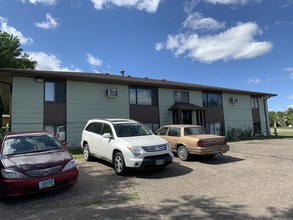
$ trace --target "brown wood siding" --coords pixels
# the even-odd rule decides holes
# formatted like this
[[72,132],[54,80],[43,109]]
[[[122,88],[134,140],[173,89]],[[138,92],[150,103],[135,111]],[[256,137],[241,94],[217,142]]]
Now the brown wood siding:
[[45,124],[56,125],[62,125],[66,124],[66,103],[45,103],[44,114],[44,122]]
[[224,112],[222,108],[210,108],[205,110],[205,122],[207,123],[211,123],[224,122]]
[[256,122],[260,122],[260,116],[259,109],[252,109],[252,115],[254,124]]
[[150,105],[151,106],[145,105],[131,105],[130,108],[130,118],[134,120],[136,120],[142,123],[159,123],[159,107]]

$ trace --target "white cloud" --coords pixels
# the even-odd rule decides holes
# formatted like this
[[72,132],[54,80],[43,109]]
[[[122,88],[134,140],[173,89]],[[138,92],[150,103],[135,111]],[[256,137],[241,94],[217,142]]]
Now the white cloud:
[[11,26],[8,25],[8,20],[0,16],[0,30],[8,33],[14,36],[19,38],[20,42],[22,45],[26,45],[33,44],[33,39],[31,38],[24,37],[22,33],[15,28]]
[[[193,11],[196,7],[199,4],[203,2],[204,3],[216,5],[217,4],[225,5],[230,6],[235,6],[239,5],[244,6],[250,3],[260,3],[263,1],[261,0],[190,0],[184,4],[184,8],[185,12],[189,13]],[[290,1],[292,0],[287,0]]]
[[[173,52],[175,56],[177,56],[185,54],[194,60],[197,60],[204,63],[210,63],[221,60],[227,61],[228,60],[237,60],[254,58],[265,54],[271,51],[272,47],[272,43],[264,41],[259,42],[252,38],[257,34],[262,34],[257,24],[249,22],[250,23],[241,23],[236,26],[216,35],[208,35],[201,38],[197,33],[191,34],[185,34],[181,33],[176,35],[169,35],[167,41],[161,44],[165,47],[164,48]],[[160,43],[155,44],[159,45]]]
[[56,29],[59,24],[61,24],[57,21],[58,20],[54,18],[49,14],[47,12],[46,17],[46,21],[40,22],[36,22],[35,25],[36,26],[43,29]]
[[255,79],[249,78],[247,82],[249,84],[260,84],[261,82],[262,81],[258,78]]
[[279,21],[275,21],[275,24],[278,25],[293,25],[293,21],[283,21],[277,20]]
[[292,79],[293,79],[293,67],[287,67],[283,69],[285,70],[284,71],[288,72],[289,74],[289,78]]
[[157,43],[155,44],[155,48],[157,51],[161,51],[160,50],[164,49],[164,47],[163,43]]
[[262,1],[263,0],[204,0],[205,2],[215,4],[233,5],[245,5],[251,2],[256,2],[258,3]]
[[289,99],[293,99],[293,95],[292,95],[287,98]]
[[57,4],[58,0],[18,0],[21,1],[23,3],[24,3],[28,2],[32,4],[36,4],[40,3],[40,4],[52,6]]
[[187,13],[191,13],[201,1],[202,0],[192,0],[185,2],[183,6],[185,12]]
[[288,67],[284,68],[284,71],[289,72],[293,72],[293,67]]
[[98,58],[99,57],[94,57],[92,54],[88,53],[86,59],[86,60],[90,65],[95,66],[99,66],[103,65],[103,61]]
[[119,7],[133,7],[139,10],[144,10],[147,12],[151,13],[155,13],[157,10],[159,5],[162,0],[90,0],[93,2],[95,9],[100,10],[104,9],[105,8],[114,6]]
[[287,0],[282,7],[285,8],[286,8],[290,7],[293,3],[293,1],[291,0]]
[[199,30],[208,31],[221,29],[226,27],[224,22],[219,22],[212,18],[205,18],[203,15],[203,14],[196,12],[198,13],[189,14],[185,21],[182,24],[184,28],[188,28],[192,30]]
[[49,54],[42,52],[29,52],[30,57],[32,60],[36,60],[38,63],[36,69],[39,70],[43,70],[62,71],[66,71],[81,72],[81,70],[77,68],[73,68],[63,67],[61,66],[61,62],[59,58],[53,54]]

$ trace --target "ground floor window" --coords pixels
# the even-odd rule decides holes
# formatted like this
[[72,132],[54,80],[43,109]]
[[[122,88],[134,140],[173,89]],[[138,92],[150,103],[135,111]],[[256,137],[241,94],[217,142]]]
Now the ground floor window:
[[224,128],[223,123],[219,122],[215,123],[207,123],[207,132],[211,134],[220,135],[224,135]]
[[155,123],[143,123],[148,129],[154,132],[158,130],[159,128],[159,124]]
[[65,142],[66,140],[66,126],[64,125],[45,125],[45,130],[55,135],[60,142]]

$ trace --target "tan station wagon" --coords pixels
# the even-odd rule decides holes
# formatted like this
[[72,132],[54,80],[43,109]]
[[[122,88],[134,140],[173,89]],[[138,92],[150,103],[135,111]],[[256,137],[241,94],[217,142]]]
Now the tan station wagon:
[[211,134],[206,134],[204,127],[196,125],[189,125],[183,124],[185,125],[176,124],[178,125],[166,125],[162,127],[157,131],[156,130],[156,134],[161,137],[168,141],[171,146],[171,150],[176,153],[181,160],[188,160],[191,154],[201,155],[205,155],[211,157],[215,156],[217,154],[221,154],[227,152],[231,148],[227,144],[226,138],[224,136],[220,136]]

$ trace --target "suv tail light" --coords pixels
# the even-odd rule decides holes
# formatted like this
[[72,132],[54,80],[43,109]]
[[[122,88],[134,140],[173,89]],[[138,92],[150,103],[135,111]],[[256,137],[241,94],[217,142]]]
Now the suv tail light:
[[203,142],[204,141],[200,140],[198,141],[197,142],[197,146],[199,147],[203,147]]

